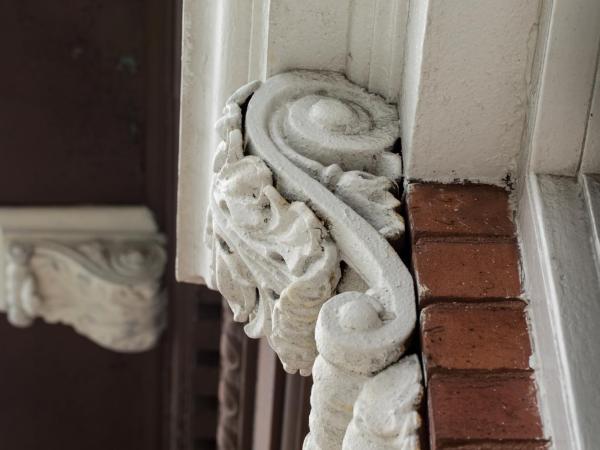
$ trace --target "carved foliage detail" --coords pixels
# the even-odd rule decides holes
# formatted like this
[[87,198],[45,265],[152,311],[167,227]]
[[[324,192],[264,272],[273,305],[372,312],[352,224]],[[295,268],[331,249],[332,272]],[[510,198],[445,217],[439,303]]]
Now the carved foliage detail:
[[255,156],[244,156],[241,123],[241,105],[252,91],[246,88],[241,94],[237,93],[228,101],[223,119],[217,124],[223,140],[217,152],[214,165],[215,174],[207,232],[207,243],[213,250],[214,285],[230,303],[236,321],[248,321],[245,330],[250,337],[266,336],[287,371],[309,375],[316,356],[316,346],[314,340],[314,328],[321,305],[332,296],[340,276],[338,251],[324,226],[304,203],[287,201],[274,189],[271,172],[263,161]]
[[47,240],[17,240],[9,242],[7,252],[8,258],[5,268],[5,307],[10,322],[16,326],[29,326],[37,316],[51,323],[60,322],[73,326],[77,331],[103,346],[118,351],[142,351],[153,345],[164,326],[164,312],[165,300],[160,291],[160,279],[167,258],[161,243],[150,241],[106,241],[98,240],[70,243]]
[[[416,410],[421,398],[414,393],[421,393],[420,366],[415,356],[405,358],[396,363],[403,352],[402,341],[398,339],[398,328],[403,319],[399,315],[400,311],[386,304],[385,299],[368,290],[366,294],[347,292],[338,295],[325,304],[321,311],[316,328],[316,338],[319,354],[313,372],[314,383],[311,397],[310,432],[304,443],[304,450],[340,450],[344,441],[355,446],[347,448],[358,449],[370,448],[385,450],[395,448],[417,450],[419,442],[406,439],[407,433],[398,442],[405,442],[407,447],[389,447],[385,439],[377,439],[376,425],[370,432],[376,435],[369,444],[362,447],[356,442],[362,442],[356,436],[348,437],[349,427],[354,413],[356,418],[359,397],[369,408],[362,407],[361,424],[366,420],[377,424],[379,419],[386,420],[390,414],[418,429],[420,424]],[[387,410],[383,399],[378,407],[369,402],[373,400],[373,384],[375,379],[389,380],[393,374],[399,375],[396,369],[386,376],[382,375],[397,366],[410,367],[409,376],[398,377],[387,385],[390,394],[400,392],[394,399],[398,400],[408,394],[414,401],[397,411],[391,407]],[[368,439],[363,431],[353,433]],[[387,431],[380,431],[386,436]]]
[[[257,92],[258,83],[245,86],[231,97],[217,126],[222,139],[214,161],[214,177],[206,239],[212,249],[214,278],[211,283],[227,297],[236,321],[249,321],[245,328],[250,337],[266,336],[288,371],[313,372],[314,383],[311,397],[310,432],[303,445],[306,450],[341,450],[345,435],[351,447],[379,449],[418,449],[418,441],[413,438],[420,424],[416,407],[422,390],[420,377],[415,377],[416,358],[400,361],[399,366],[415,362],[410,371],[402,371],[401,391],[394,391],[406,407],[386,409],[395,418],[392,425],[378,422],[379,413],[366,399],[357,404],[357,398],[378,395],[377,384],[401,357],[414,328],[416,317],[413,282],[409,272],[386,239],[399,239],[405,228],[398,212],[399,202],[390,192],[401,171],[399,155],[390,152],[398,134],[397,109],[333,73],[298,71],[274,76]],[[341,259],[347,264],[344,281],[339,287]],[[244,107],[251,94],[244,123],[247,135],[242,128]],[[398,442],[388,438],[399,430],[403,437]],[[348,435],[350,422],[356,435]]]
[[343,450],[360,450],[369,449],[392,450],[416,450],[420,449],[419,431],[421,424],[421,418],[418,412],[423,396],[423,387],[421,383],[421,367],[416,356],[412,355],[389,367],[365,383],[354,405],[353,412],[353,418],[348,427],[343,442]]
[[397,110],[393,105],[387,104],[380,98],[351,83],[340,74],[324,72],[298,71],[280,75],[280,79],[287,77],[286,83],[297,90],[303,89],[300,95],[295,91],[281,93],[286,101],[278,100],[270,115],[268,124],[270,137],[284,155],[298,167],[325,186],[387,238],[393,240],[400,239],[404,232],[404,222],[398,211],[400,203],[389,190],[395,189],[395,181],[401,177],[402,167],[400,156],[392,151],[399,133],[399,124]]

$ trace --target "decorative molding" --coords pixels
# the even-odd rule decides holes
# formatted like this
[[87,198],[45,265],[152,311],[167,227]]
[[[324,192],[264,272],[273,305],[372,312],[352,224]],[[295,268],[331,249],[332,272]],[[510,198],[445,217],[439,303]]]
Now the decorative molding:
[[220,139],[212,126],[219,116],[226,100],[237,87],[256,79],[264,80],[273,75],[295,68],[336,71],[347,74],[350,80],[384,97],[391,102],[397,102],[402,88],[404,41],[408,12],[408,0],[330,0],[305,0],[301,2],[256,0],[231,0],[206,3],[184,0],[183,5],[180,153],[178,185],[177,278],[182,281],[205,284],[210,275],[210,256],[200,244],[203,238],[212,181],[211,163],[214,151]]
[[232,312],[224,299],[222,303],[220,350],[219,390],[218,388],[219,412],[217,427],[217,445],[220,450],[239,449],[245,449],[251,447],[254,430],[254,404],[257,370],[257,341],[249,339],[245,334],[242,326],[234,321]]
[[153,346],[164,326],[165,318],[165,299],[161,291],[161,278],[166,260],[163,238],[154,229],[152,218],[145,210],[133,208],[62,209],[0,209],[0,240],[2,271],[0,282],[0,310],[5,311],[11,324],[27,328],[38,316],[50,323],[62,323],[70,325],[78,332],[104,347],[121,352],[143,351]]
[[348,37],[348,53],[346,63],[346,71],[350,80],[355,83],[366,87],[369,91],[381,95],[389,102],[400,103],[402,85],[402,78],[404,62],[404,50],[409,8],[409,0],[352,0],[350,7]]
[[[310,433],[307,437],[304,446],[305,450],[333,450],[342,448],[342,443],[359,395],[373,379],[374,374],[378,377],[391,370],[390,365],[397,361],[403,351],[398,354],[394,354],[391,347],[386,348],[386,343],[391,342],[397,338],[396,331],[389,321],[398,323],[397,311],[390,310],[372,298],[355,292],[347,292],[339,295],[327,302],[322,309],[317,325],[316,334],[317,345],[319,352],[313,371],[314,384],[311,398]],[[421,386],[420,366],[415,356],[401,360],[397,365],[417,367],[419,375],[402,383],[403,376],[396,378],[397,388],[413,392],[420,392]],[[363,409],[361,420],[376,423],[385,409],[382,403],[379,410],[371,408]],[[399,448],[418,449],[408,437],[403,441],[408,446]],[[362,442],[371,437],[365,436],[360,440],[354,436],[349,442]],[[412,411],[418,418],[417,406]],[[376,446],[363,448],[389,448]],[[366,418],[370,411],[375,415]],[[406,418],[408,424],[414,419]],[[416,405],[421,396],[415,398]],[[372,431],[376,436],[380,432]],[[402,414],[409,412],[402,410]],[[389,379],[391,375],[383,379]]]
[[576,8],[568,1],[543,2],[542,18],[545,34],[538,42],[538,63],[532,103],[530,107],[530,135],[527,143],[529,160],[523,170],[529,172],[567,176],[577,176],[580,169],[587,173],[592,169],[600,169],[590,158],[597,151],[597,147],[593,151],[588,146],[593,140],[598,117],[594,114],[599,93],[596,80],[598,72],[598,54],[600,47],[600,29],[597,25],[600,18],[600,3],[593,0],[580,0]]
[[321,305],[332,296],[340,275],[337,250],[322,224],[305,204],[298,202],[288,203],[273,186],[271,171],[259,157],[243,155],[242,119],[241,106],[257,85],[249,85],[227,103],[225,115],[217,124],[223,139],[215,157],[213,195],[207,228],[207,243],[213,250],[215,277],[212,283],[226,298],[234,313],[234,320],[248,323],[245,328],[248,335],[255,338],[266,336],[287,370],[291,372],[299,371],[304,375],[309,375],[316,355],[316,346],[314,340],[314,327]]
[[[312,373],[315,382],[311,398],[311,430],[304,448],[339,449],[352,417],[352,408],[361,389],[373,376],[399,360],[414,329],[416,317],[413,282],[409,272],[386,239],[400,239],[405,231],[397,200],[389,191],[401,174],[401,160],[393,151],[399,128],[396,108],[346,80],[342,75],[329,72],[294,71],[272,77],[264,84],[252,83],[238,90],[229,100],[217,127],[222,139],[213,162],[214,178],[206,239],[213,252],[211,286],[220,290],[228,300],[237,321],[249,321],[245,328],[250,337],[266,336],[288,372]],[[421,378],[409,381],[418,391]],[[342,260],[348,267],[340,282]]]
[[224,305],[221,324],[220,354],[219,383],[218,395],[219,399],[219,415],[217,429],[217,445],[220,450],[234,449],[238,448],[241,392],[242,378],[243,339],[244,339],[243,329],[233,321],[232,313],[228,306]]

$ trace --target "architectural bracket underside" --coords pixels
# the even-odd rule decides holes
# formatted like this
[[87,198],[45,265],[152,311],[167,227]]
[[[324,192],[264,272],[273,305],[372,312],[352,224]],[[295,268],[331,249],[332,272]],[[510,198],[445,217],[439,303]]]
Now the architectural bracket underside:
[[108,349],[121,352],[135,352],[147,350],[155,344],[165,324],[166,299],[161,288],[161,280],[166,261],[163,237],[157,233],[150,213],[144,208],[8,208],[0,209],[0,310],[5,312],[10,323],[19,327],[29,327],[37,317],[51,323],[61,323],[72,326],[77,332]]

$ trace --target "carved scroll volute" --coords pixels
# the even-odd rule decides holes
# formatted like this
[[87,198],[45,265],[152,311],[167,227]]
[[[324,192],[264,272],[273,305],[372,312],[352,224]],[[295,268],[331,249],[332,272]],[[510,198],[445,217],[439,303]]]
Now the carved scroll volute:
[[[405,343],[412,333],[416,319],[416,311],[412,277],[394,250],[382,235],[386,230],[403,228],[402,218],[395,212],[399,202],[387,190],[391,185],[390,177],[399,178],[401,165],[398,155],[390,152],[398,135],[397,110],[377,96],[368,93],[338,74],[298,71],[275,76],[256,92],[249,103],[246,119],[247,147],[249,153],[260,157],[269,167],[277,181],[276,188],[286,198],[304,202],[324,221],[344,261],[362,278],[369,288],[368,294],[347,292],[333,297],[322,310],[317,333],[319,352],[329,355],[334,363],[345,363],[365,368],[357,372],[374,373],[397,360],[403,352]],[[358,184],[355,189],[355,197],[361,199],[358,205],[342,201],[336,194],[338,182],[348,173],[382,187],[375,195]],[[375,218],[361,216],[356,210],[366,203],[379,205],[387,214],[373,214],[381,220],[385,216],[390,222],[378,230],[373,226]],[[307,111],[305,121],[293,122],[294,112],[301,107]],[[367,324],[352,324],[353,317],[362,318],[364,314],[373,319]],[[314,158],[322,156],[324,163],[310,158]],[[358,170],[359,168],[371,170],[374,174]],[[327,165],[334,158],[339,163]],[[317,145],[321,152],[310,150]],[[324,123],[319,121],[325,117],[331,117]]]
[[[287,370],[308,374],[312,368],[314,383],[311,399],[311,432],[305,442],[305,449],[341,449],[354,404],[365,382],[400,359],[415,327],[416,313],[412,276],[386,239],[399,239],[403,234],[404,224],[397,211],[399,202],[389,191],[401,174],[401,160],[392,150],[399,133],[397,109],[334,73],[298,71],[275,76],[260,86],[250,85],[234,94],[219,125],[223,140],[215,159],[215,177],[207,237],[213,249],[215,276],[213,283],[228,299],[238,321],[251,320],[245,329],[252,336],[266,335]],[[339,261],[343,261],[349,266],[339,287]],[[245,127],[242,131],[242,110],[246,105]],[[365,289],[348,289],[353,283]]]
[[289,203],[274,187],[271,172],[263,160],[255,156],[244,156],[241,106],[257,85],[249,85],[234,95],[226,105],[224,116],[217,125],[223,140],[217,151],[214,164],[215,175],[207,228],[207,244],[212,248],[214,277],[210,284],[222,293],[231,306],[236,321],[249,322],[244,329],[250,337],[266,336],[287,371],[309,375],[316,356],[314,328],[321,305],[332,296],[340,276],[338,251],[322,223],[304,202]]

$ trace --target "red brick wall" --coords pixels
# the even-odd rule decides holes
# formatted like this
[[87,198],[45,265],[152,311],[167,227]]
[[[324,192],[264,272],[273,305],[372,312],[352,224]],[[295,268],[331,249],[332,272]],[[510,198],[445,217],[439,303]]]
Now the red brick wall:
[[411,235],[412,263],[417,285],[420,313],[420,335],[427,382],[428,422],[431,449],[529,450],[546,448],[537,402],[533,373],[529,365],[531,347],[521,290],[519,267],[519,251],[506,192],[500,188],[482,185],[453,185],[413,184],[408,186],[407,199],[408,218]]

